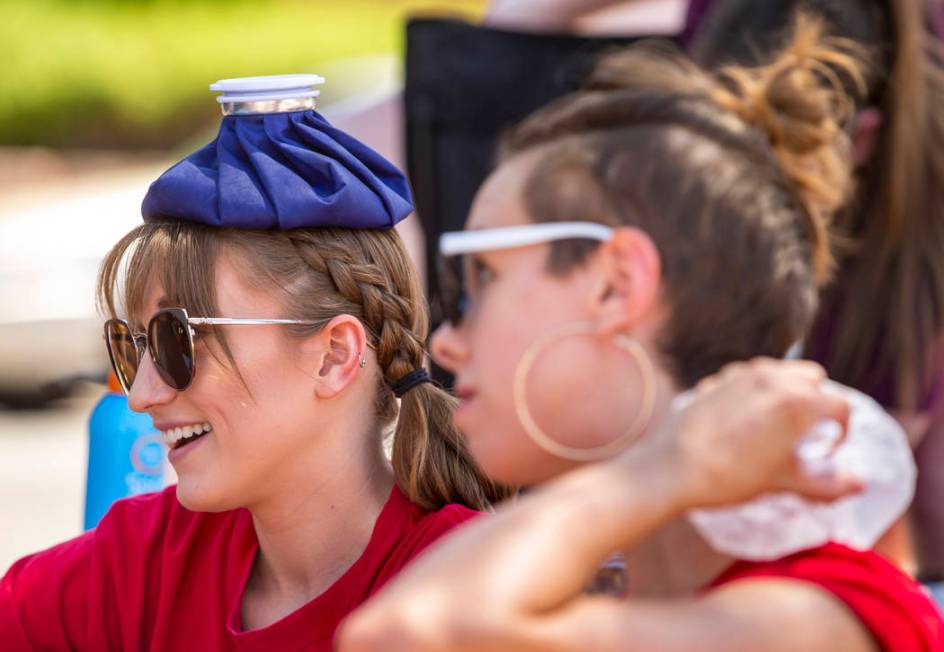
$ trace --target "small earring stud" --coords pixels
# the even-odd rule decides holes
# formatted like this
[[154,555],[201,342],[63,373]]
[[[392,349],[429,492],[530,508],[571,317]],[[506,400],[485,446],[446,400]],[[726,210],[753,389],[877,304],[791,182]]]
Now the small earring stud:
[[361,368],[365,368],[367,364],[367,363],[366,359],[361,359],[360,363],[359,363]]

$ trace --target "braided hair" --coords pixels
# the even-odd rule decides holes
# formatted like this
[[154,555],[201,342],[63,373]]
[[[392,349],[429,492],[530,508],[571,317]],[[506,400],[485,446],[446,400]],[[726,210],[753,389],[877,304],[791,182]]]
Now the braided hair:
[[[381,430],[393,429],[391,461],[398,486],[414,504],[431,511],[453,502],[481,510],[504,498],[510,491],[488,480],[477,468],[460,433],[451,423],[456,400],[437,385],[426,383],[415,386],[397,400],[392,387],[402,378],[427,364],[426,341],[429,327],[427,306],[417,275],[399,235],[394,231],[330,228],[309,228],[286,231],[262,231],[216,228],[193,223],[171,220],[140,225],[119,242],[106,258],[99,281],[99,299],[105,313],[116,315],[119,302],[130,312],[141,306],[155,270],[166,292],[195,314],[216,314],[215,264],[222,251],[231,251],[245,268],[244,281],[276,294],[285,307],[285,318],[309,322],[284,329],[292,337],[308,337],[341,313],[353,316],[362,322],[378,364],[373,408]],[[225,328],[212,331],[231,369],[239,373],[225,340]],[[129,254],[119,301],[119,275],[125,254]]]

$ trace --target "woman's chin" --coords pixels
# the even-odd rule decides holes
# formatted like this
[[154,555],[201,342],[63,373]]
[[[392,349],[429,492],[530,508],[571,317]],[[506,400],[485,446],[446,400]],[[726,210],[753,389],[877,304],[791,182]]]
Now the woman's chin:
[[476,450],[475,444],[470,442],[470,452],[482,471],[491,479],[503,484],[522,487],[538,485],[551,480],[574,467],[572,463],[552,457],[537,449],[527,452],[535,454],[517,455],[509,447],[499,446],[492,450]]
[[181,506],[191,511],[200,512],[220,512],[235,509],[238,505],[229,504],[232,502],[214,491],[210,491],[185,477],[179,477],[176,489],[176,497]]

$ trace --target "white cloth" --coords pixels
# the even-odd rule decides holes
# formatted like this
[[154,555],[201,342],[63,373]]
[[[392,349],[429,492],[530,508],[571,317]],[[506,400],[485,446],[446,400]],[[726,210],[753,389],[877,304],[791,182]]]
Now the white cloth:
[[[865,394],[831,381],[827,387],[842,394],[850,402],[851,412],[846,440],[830,455],[839,430],[837,423],[824,422],[817,425],[799,444],[797,454],[809,472],[837,469],[854,474],[865,482],[866,488],[862,493],[830,503],[816,503],[792,494],[770,494],[741,505],[727,508],[693,510],[687,516],[700,534],[716,551],[740,559],[756,561],[771,560],[832,541],[860,549],[870,549],[882,534],[908,509],[914,494],[916,469],[906,435],[896,420]],[[680,405],[690,401],[690,396],[682,395]]]

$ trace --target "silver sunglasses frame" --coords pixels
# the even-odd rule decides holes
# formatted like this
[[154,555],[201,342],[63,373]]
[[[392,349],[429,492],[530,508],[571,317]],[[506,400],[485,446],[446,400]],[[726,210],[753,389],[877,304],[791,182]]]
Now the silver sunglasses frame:
[[[160,310],[149,320],[149,324],[160,312],[181,311],[188,325],[188,345],[192,354],[194,346],[194,338],[198,335],[192,326],[215,325],[315,325],[320,322],[303,320],[247,318],[209,317],[190,317],[185,308],[179,307],[168,307]],[[118,371],[108,336],[108,324],[118,322],[126,327],[138,354],[138,367],[145,353],[150,353],[153,363],[157,364],[153,354],[147,344],[147,329],[143,332],[134,330],[127,320],[116,318],[105,321],[103,337],[112,367],[126,395],[130,392],[130,386],[126,388]],[[189,382],[182,388],[172,388],[179,392],[184,391],[189,387],[196,375],[196,361],[194,360]],[[162,375],[162,380],[169,385]],[[136,366],[135,376],[138,374]]]

